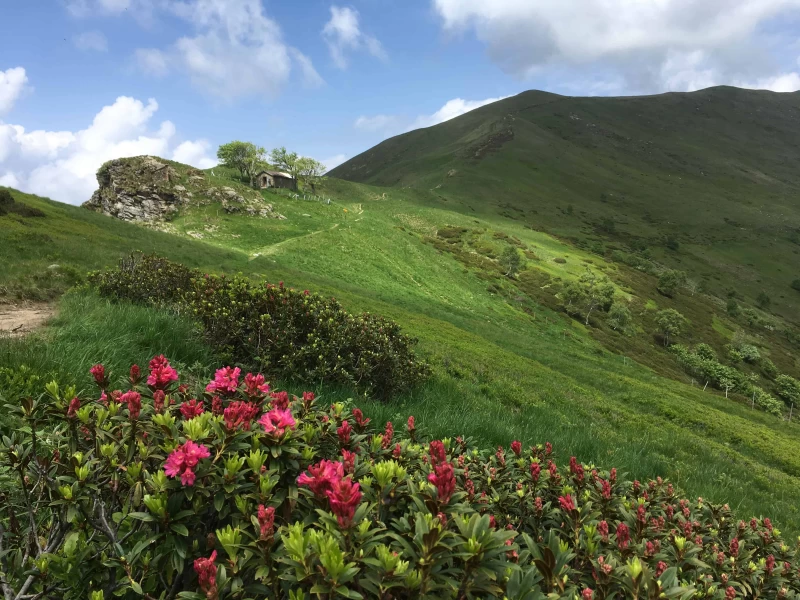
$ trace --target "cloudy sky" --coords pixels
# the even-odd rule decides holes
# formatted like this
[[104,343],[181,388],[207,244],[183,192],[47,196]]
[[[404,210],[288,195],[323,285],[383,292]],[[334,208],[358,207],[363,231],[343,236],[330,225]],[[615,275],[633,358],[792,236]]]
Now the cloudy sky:
[[155,154],[202,167],[212,166],[217,145],[233,139],[249,140],[270,148],[283,145],[333,166],[394,134],[448,120],[482,104],[532,88],[570,95],[622,95],[694,90],[721,84],[786,92],[800,89],[800,0],[353,0],[347,3],[311,0],[3,0],[0,45],[0,183],[75,204],[86,201],[96,187],[95,171],[106,159],[141,154]]

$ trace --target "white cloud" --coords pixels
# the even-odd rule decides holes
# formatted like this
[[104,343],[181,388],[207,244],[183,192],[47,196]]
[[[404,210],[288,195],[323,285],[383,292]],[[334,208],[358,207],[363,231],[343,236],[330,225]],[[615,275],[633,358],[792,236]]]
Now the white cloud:
[[147,75],[158,77],[164,77],[169,71],[168,59],[164,52],[158,49],[148,48],[149,49],[141,48],[135,51],[134,56],[134,60],[141,71]]
[[507,96],[499,97],[476,101],[470,101],[458,98],[449,101],[437,111],[431,115],[421,116],[415,120],[410,129],[416,129],[424,127],[429,127],[455,118],[473,110],[500,100],[507,98]]
[[320,161],[325,167],[326,172],[331,170],[345,162],[349,157],[345,154],[339,154]]
[[382,114],[371,116],[359,116],[354,123],[354,128],[367,133],[380,134],[384,139],[402,133],[421,128],[430,127],[457,117],[488,104],[507,98],[509,96],[503,96],[481,100],[466,100],[459,98],[450,100],[434,113],[427,115],[420,115],[412,119],[398,115],[390,115]]
[[125,14],[129,14],[138,20],[145,22],[149,21],[152,16],[155,0],[66,0],[66,9],[71,16],[82,19],[94,17],[98,15],[117,16]]
[[24,91],[28,82],[25,69],[20,66],[15,68],[10,68],[4,71],[0,71],[0,115],[9,112]]
[[310,59],[298,50],[286,44],[279,25],[265,14],[261,0],[178,0],[158,6],[192,25],[193,34],[181,37],[166,49],[138,49],[134,57],[139,68],[150,75],[163,76],[170,70],[187,74],[195,87],[208,94],[229,101],[246,96],[260,96],[275,97],[288,82],[294,69],[298,70],[304,83],[309,86],[320,86],[323,82]]
[[753,82],[736,82],[734,85],[745,88],[768,90],[776,92],[794,92],[800,90],[800,74],[793,72],[760,79]]
[[18,179],[13,172],[9,171],[4,174],[0,176],[0,186],[18,188],[20,183]]
[[114,103],[104,107],[96,114],[89,126],[76,132],[25,131],[24,126],[0,123],[0,168],[5,171],[1,181],[26,191],[73,204],[78,204],[87,201],[97,186],[96,171],[106,161],[115,158],[148,154],[160,156],[180,156],[183,161],[202,168],[210,164],[205,152],[210,148],[206,140],[186,141],[175,147],[176,127],[169,121],[164,121],[156,128],[152,128],[151,122],[158,109],[158,103],[152,98],[145,103],[132,97],[119,96]]
[[380,114],[371,117],[365,116],[358,117],[354,123],[354,128],[367,132],[376,132],[390,130],[397,130],[400,126],[400,120],[397,116]]
[[800,0],[668,0],[646,1],[616,0],[469,0],[432,0],[433,8],[441,17],[444,29],[451,33],[473,32],[486,46],[489,57],[505,71],[524,78],[541,73],[550,67],[553,71],[601,64],[614,69],[625,81],[626,90],[635,92],[691,89],[709,82],[726,83],[776,76],[774,60],[769,59],[764,44],[759,43],[760,28],[769,21],[800,8]]
[[377,38],[366,34],[361,31],[359,21],[359,13],[355,9],[347,7],[340,7],[333,5],[331,9],[331,17],[324,27],[322,33],[323,37],[328,45],[333,62],[339,69],[347,69],[348,63],[346,54],[351,51],[355,51],[363,48],[371,55],[382,60],[386,60],[387,56],[383,46]]
[[104,34],[98,31],[88,31],[73,37],[73,43],[78,49],[86,51],[107,52],[108,48],[108,41]]
[[200,169],[207,169],[218,165],[218,160],[209,156],[211,145],[209,141],[201,139],[196,141],[185,141],[178,145],[173,152],[172,156],[172,160],[194,166]]

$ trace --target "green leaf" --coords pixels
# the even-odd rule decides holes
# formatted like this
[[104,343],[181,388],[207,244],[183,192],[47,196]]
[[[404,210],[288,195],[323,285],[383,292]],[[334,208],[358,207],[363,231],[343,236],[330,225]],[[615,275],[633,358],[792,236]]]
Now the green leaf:
[[132,512],[127,515],[134,519],[146,522],[152,522],[156,520],[153,516],[148,513],[144,512]]
[[188,528],[184,525],[180,524],[171,524],[170,529],[175,532],[182,536],[187,537],[189,534]]

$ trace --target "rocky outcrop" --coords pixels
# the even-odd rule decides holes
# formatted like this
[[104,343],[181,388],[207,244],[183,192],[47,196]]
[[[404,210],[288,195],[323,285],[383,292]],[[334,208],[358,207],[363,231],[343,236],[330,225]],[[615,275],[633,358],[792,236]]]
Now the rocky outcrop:
[[153,223],[168,221],[184,207],[195,206],[217,202],[229,213],[241,213],[264,218],[286,218],[273,210],[272,205],[265,203],[258,192],[244,188],[238,190],[228,186],[214,187],[207,182],[205,174],[201,171],[148,156],[110,160],[98,170],[97,177],[99,188],[82,207],[126,221]]

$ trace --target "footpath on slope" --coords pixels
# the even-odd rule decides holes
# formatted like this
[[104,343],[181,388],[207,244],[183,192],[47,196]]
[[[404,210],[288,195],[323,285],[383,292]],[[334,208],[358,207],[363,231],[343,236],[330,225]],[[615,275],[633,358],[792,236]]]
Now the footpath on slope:
[[0,336],[5,336],[9,335],[13,337],[24,335],[43,325],[45,322],[55,314],[55,306],[50,304],[37,304],[21,306],[15,305],[0,305]]

